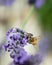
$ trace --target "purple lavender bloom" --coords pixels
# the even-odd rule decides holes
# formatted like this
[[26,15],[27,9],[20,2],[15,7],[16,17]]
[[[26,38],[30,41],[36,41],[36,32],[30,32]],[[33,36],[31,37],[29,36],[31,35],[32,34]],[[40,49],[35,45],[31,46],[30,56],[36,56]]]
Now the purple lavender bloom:
[[40,52],[44,54],[48,52],[49,46],[49,39],[48,35],[44,35],[46,36],[44,37],[39,41],[39,46],[38,44]]
[[44,35],[40,40],[38,44],[39,50],[41,53],[45,55],[46,54],[49,52],[50,52],[50,50],[52,47],[52,34],[51,33],[48,33],[44,34]]
[[17,31],[15,30],[9,30],[9,35],[7,35],[7,45],[4,45],[5,50],[9,52],[10,52],[10,56],[13,60],[13,65],[39,65],[40,64],[42,60],[42,56],[39,54],[34,55],[36,56],[31,55],[33,56],[29,55],[28,54],[23,48],[27,43],[27,40],[25,32],[21,31],[23,30],[17,29]]
[[13,0],[0,0],[0,5],[6,5],[6,6],[10,5],[15,1]]
[[17,64],[19,63],[22,64],[28,59],[28,55],[26,51],[24,49],[20,49],[18,53],[18,55],[17,53],[14,59],[14,63]]
[[40,65],[43,60],[43,56],[42,58],[41,54],[36,54],[35,56],[31,55],[30,57],[30,55],[26,56],[26,54],[23,58],[23,54],[21,58],[21,55],[19,58],[18,56],[18,60],[17,60],[17,56],[14,62],[16,61],[18,63],[13,63],[16,65]]
[[20,45],[23,47],[25,47],[23,46],[27,44],[27,39],[23,38]]
[[[16,65],[24,65],[28,64],[29,65],[30,61],[29,60],[31,56],[27,54],[27,52],[22,48],[19,47],[17,48],[10,53],[10,57],[13,58],[13,64]],[[17,52],[16,53],[16,51],[17,51]]]
[[3,44],[2,47],[5,51],[7,51],[8,45]]
[[27,41],[25,38],[24,39],[23,37],[22,43],[24,44],[25,43],[26,45]]
[[35,7],[39,9],[39,7],[40,9],[43,4],[44,4],[45,0],[28,0],[28,3],[31,5],[35,5]]
[[39,8],[44,4],[45,0],[36,0],[35,7],[38,8]]
[[7,33],[6,35],[9,36],[10,33],[13,32],[13,28],[11,28]]
[[7,6],[12,4],[14,1],[15,0],[7,0],[6,3]]
[[13,39],[17,39],[16,40],[20,38],[20,33],[14,33],[13,35]]
[[14,58],[16,54],[13,50],[10,54],[10,57],[13,58]]
[[[13,58],[13,65],[39,65],[42,61],[43,58],[42,55],[37,53],[34,57],[32,54],[32,56],[27,54],[27,53],[23,48],[17,47],[19,48],[14,48],[12,52],[10,53],[10,57]],[[17,51],[17,52],[16,53],[16,51]]]
[[25,37],[26,35],[24,31],[19,29],[15,29],[14,31],[14,29],[10,29],[7,33],[7,40],[9,44],[15,44],[23,46],[27,44],[27,38]]

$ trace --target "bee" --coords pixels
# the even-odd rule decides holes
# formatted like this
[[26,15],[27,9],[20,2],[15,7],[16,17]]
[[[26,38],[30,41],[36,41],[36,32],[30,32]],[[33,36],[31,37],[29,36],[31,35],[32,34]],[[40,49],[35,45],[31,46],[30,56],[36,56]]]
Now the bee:
[[37,37],[33,37],[33,34],[29,33],[27,33],[28,37],[28,43],[34,45],[36,45],[38,41],[38,38]]

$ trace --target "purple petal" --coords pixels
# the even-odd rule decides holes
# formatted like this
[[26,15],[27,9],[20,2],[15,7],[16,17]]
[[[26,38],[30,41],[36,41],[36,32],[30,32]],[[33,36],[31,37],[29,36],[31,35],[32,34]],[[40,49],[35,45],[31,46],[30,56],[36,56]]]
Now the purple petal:
[[15,1],[13,0],[0,0],[0,5],[6,5],[6,6],[10,5]]
[[10,33],[13,32],[13,28],[11,28],[7,33],[6,35],[9,36]]
[[45,0],[36,0],[35,7],[38,8],[39,8],[44,4]]
[[24,38],[23,37],[22,43],[25,44],[27,43],[27,40]]
[[13,38],[18,39],[20,38],[20,33],[14,33],[13,36]]

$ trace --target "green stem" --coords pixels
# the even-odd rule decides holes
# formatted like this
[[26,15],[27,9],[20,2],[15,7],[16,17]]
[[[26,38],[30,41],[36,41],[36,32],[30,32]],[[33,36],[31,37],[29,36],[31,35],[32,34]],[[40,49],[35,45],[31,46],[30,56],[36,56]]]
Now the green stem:
[[27,23],[34,11],[34,7],[33,5],[29,13],[23,22],[21,26],[22,29],[24,29]]

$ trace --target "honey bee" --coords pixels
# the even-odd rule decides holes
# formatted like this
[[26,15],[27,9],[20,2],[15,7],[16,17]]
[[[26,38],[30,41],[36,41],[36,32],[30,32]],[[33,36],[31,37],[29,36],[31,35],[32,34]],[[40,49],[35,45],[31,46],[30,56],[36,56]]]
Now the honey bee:
[[27,33],[28,37],[28,43],[33,44],[31,45],[36,45],[38,41],[38,38],[37,37],[33,37],[33,34],[29,33]]

